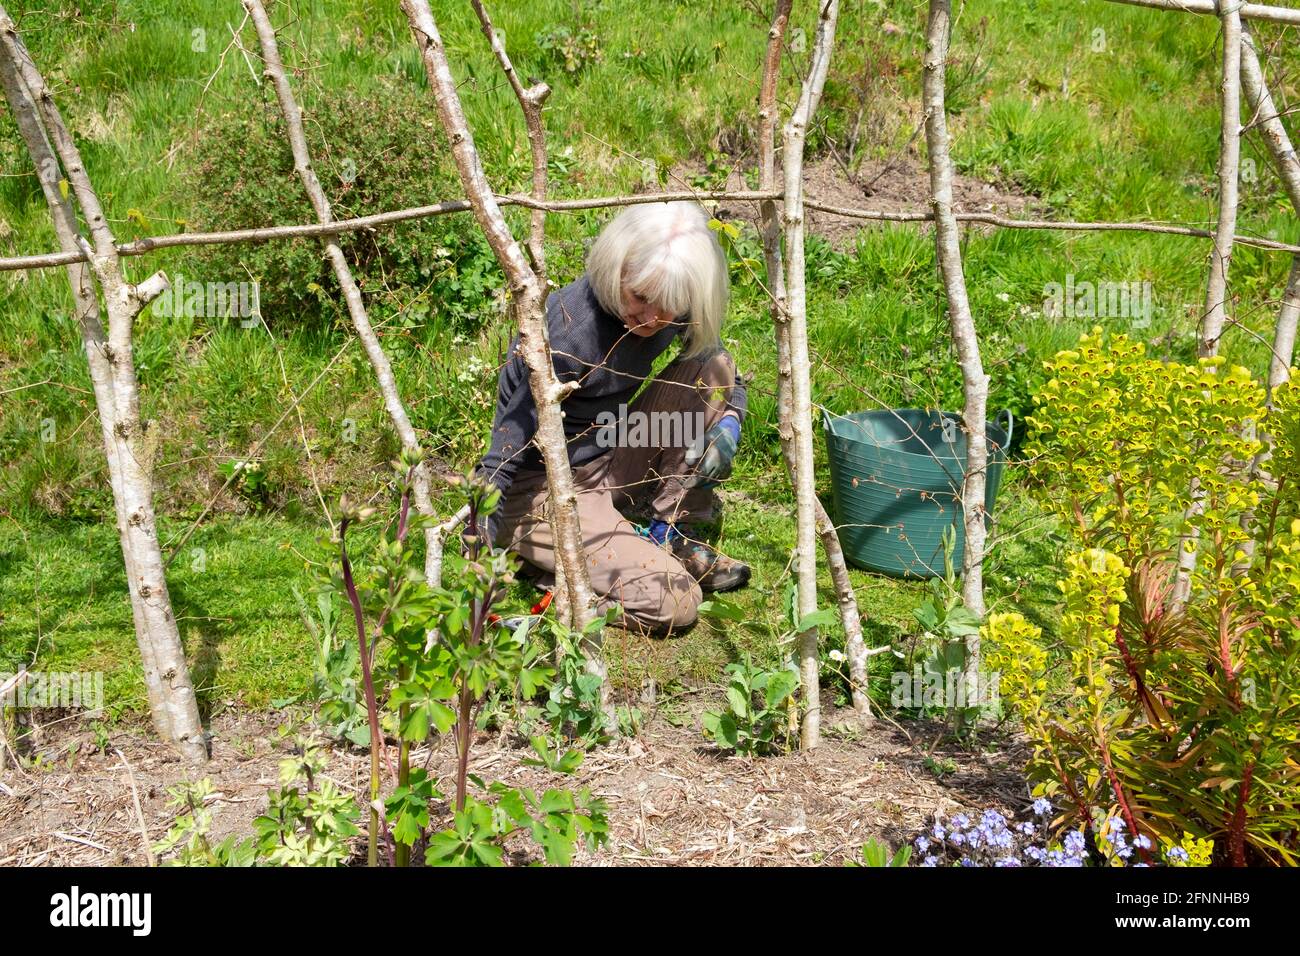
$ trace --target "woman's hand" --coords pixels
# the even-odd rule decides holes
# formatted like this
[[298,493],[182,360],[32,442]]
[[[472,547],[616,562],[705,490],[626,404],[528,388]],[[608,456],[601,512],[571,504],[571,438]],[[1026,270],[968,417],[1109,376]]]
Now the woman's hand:
[[713,488],[731,475],[733,462],[738,446],[741,430],[740,418],[729,411],[703,435],[687,452],[685,459],[686,466],[694,468],[695,473],[684,482],[684,488]]

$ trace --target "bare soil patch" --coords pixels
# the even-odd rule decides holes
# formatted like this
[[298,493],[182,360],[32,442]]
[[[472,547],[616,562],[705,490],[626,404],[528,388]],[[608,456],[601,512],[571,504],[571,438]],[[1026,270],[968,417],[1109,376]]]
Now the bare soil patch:
[[[804,166],[805,199],[838,206],[859,208],[888,213],[926,213],[930,211],[928,170],[911,155],[864,163],[852,174],[830,156],[817,159]],[[958,173],[953,182],[955,212],[992,212],[1005,215],[1025,215],[1037,207],[1034,197]],[[840,247],[849,245],[860,229],[880,227],[881,223],[848,218],[814,210],[806,211],[809,230]],[[757,203],[727,201],[718,204],[718,219],[744,220],[758,225],[760,214]],[[706,169],[699,161],[677,165],[670,175],[670,189],[691,188]],[[727,191],[740,191],[750,188],[743,175],[752,165],[752,160],[732,166],[725,179]]]
[[[595,854],[579,850],[578,865],[838,865],[859,857],[861,845],[874,836],[896,848],[936,813],[973,812],[992,807],[1015,813],[1028,803],[1021,770],[1027,753],[1021,742],[1008,738],[987,741],[975,752],[938,743],[940,727],[924,723],[893,724],[879,719],[869,728],[849,731],[832,712],[825,720],[837,735],[813,752],[750,759],[720,754],[692,725],[677,727],[656,715],[636,738],[624,738],[590,753],[573,778],[521,764],[532,750],[509,734],[480,734],[470,768],[487,780],[537,788],[586,786],[609,803],[611,843]],[[95,749],[93,734],[69,722],[41,743],[46,769],[7,770],[0,778],[0,865],[144,865],[144,842],[121,752],[134,773],[150,842],[162,838],[174,820],[164,790],[187,776],[182,765],[144,728],[115,732],[107,755]],[[281,715],[248,713],[231,708],[213,719],[213,760],[202,773],[213,781],[213,838],[251,834],[252,820],[264,811],[287,745],[276,732]],[[327,775],[363,802],[369,779],[366,752],[337,746],[330,751]],[[454,766],[454,746],[448,737],[416,752],[416,765],[427,763],[431,774],[450,781]],[[926,755],[946,767],[940,777],[926,767]],[[364,838],[357,838],[353,860],[364,860]]]

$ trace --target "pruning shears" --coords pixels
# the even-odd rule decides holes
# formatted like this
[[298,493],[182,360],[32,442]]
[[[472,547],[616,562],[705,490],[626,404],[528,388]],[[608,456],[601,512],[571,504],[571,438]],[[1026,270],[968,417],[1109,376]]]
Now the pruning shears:
[[517,629],[526,622],[544,615],[554,599],[554,590],[547,590],[538,602],[531,607],[529,615],[520,615],[504,618],[496,614],[490,614],[488,619],[490,624],[513,631]]

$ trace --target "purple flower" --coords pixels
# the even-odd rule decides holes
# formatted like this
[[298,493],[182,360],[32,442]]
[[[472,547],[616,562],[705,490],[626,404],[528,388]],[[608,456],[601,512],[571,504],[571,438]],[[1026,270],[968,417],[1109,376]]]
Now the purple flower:
[[1136,848],[1144,850],[1151,848],[1152,844],[1150,838],[1143,834],[1139,834],[1134,840],[1133,844]]
[[1082,854],[1086,848],[1086,842],[1082,833],[1078,831],[1071,831],[1066,837],[1063,845],[1065,850],[1068,854],[1075,855]]
[[1046,798],[1037,798],[1033,804],[1033,811],[1036,815],[1045,816],[1051,813],[1053,809],[1051,802]]
[[1019,867],[1022,865],[1020,860],[1016,856],[999,858],[995,863],[995,866],[1000,867]]
[[1036,831],[1036,826],[1032,823],[1027,821],[1017,824],[1016,829],[1019,833],[1027,837],[1033,836]]
[[958,814],[952,818],[951,823],[954,828],[963,829],[970,825],[970,818],[964,814]]
[[950,834],[949,841],[956,846],[961,846],[965,840],[964,834],[958,831],[955,831]]
[[931,834],[936,841],[943,841],[948,832],[945,829],[940,823],[936,822],[931,830]]
[[1189,855],[1186,850],[1181,847],[1175,846],[1170,848],[1165,852],[1168,860],[1180,862],[1187,862],[1189,859]]
[[918,852],[924,853],[928,849],[930,842],[923,834],[915,839],[914,844]]
[[938,862],[938,857],[932,854],[926,856],[923,861],[922,866],[927,867],[935,867]]

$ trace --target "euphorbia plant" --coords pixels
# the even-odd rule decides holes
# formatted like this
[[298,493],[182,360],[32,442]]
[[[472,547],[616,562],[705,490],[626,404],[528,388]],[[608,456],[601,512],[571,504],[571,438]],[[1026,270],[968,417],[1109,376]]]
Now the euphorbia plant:
[[[1116,335],[1107,345],[1096,329],[1073,350],[1058,353],[1034,417],[1036,467],[1044,479],[1045,496],[1074,541],[1060,585],[1066,603],[1058,634],[1066,658],[1054,667],[1040,629],[1017,613],[992,614],[984,626],[989,666],[1001,671],[1001,691],[1023,718],[1036,747],[1031,769],[1041,793],[1056,796],[1062,823],[1085,822],[1100,809],[1114,812],[1133,832],[1167,843],[1188,834],[1215,841],[1218,862],[1297,863],[1300,820],[1300,506],[1296,492],[1300,405],[1294,383],[1278,391],[1272,410],[1265,410],[1263,391],[1246,370],[1212,358],[1191,366],[1148,359],[1141,344]],[[1179,547],[1200,549],[1190,597],[1184,605],[1170,600]],[[1267,473],[1249,466],[1260,448],[1252,424],[1276,442]],[[1243,546],[1250,537],[1258,544],[1252,560]]]

